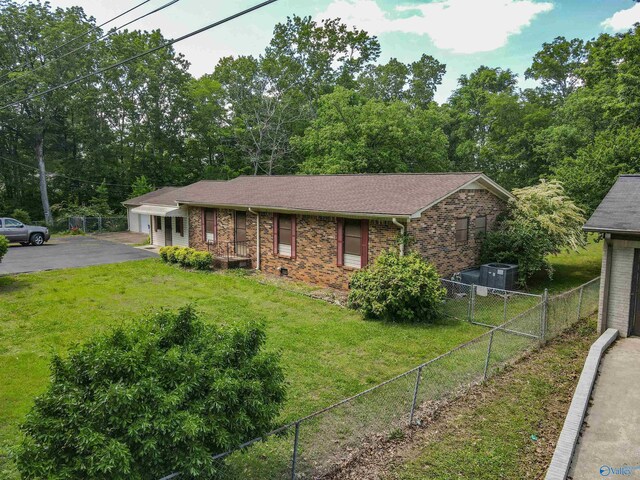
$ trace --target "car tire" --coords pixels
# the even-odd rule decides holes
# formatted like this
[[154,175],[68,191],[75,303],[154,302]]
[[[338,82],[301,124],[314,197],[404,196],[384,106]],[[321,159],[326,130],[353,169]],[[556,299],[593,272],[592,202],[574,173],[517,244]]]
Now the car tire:
[[35,246],[42,246],[45,242],[44,235],[41,233],[35,233],[31,235],[30,239],[30,243]]

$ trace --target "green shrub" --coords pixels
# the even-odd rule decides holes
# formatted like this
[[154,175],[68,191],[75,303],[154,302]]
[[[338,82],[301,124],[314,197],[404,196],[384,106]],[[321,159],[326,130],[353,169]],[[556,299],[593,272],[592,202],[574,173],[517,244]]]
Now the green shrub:
[[3,257],[5,256],[8,251],[9,246],[9,242],[8,239],[4,236],[0,235],[0,261],[1,263]]
[[528,279],[541,270],[545,269],[551,279],[553,270],[546,257],[552,248],[550,237],[539,230],[532,224],[526,224],[522,223],[487,233],[481,248],[481,263],[500,262],[518,264],[518,284],[524,288]]
[[191,263],[193,267],[199,270],[206,270],[211,268],[213,259],[212,255],[210,253],[201,251],[194,251],[191,257]]
[[45,392],[37,398],[22,427],[24,437],[17,451],[17,465],[24,478],[87,479],[143,479],[156,480],[175,471],[183,472],[180,479],[213,478],[220,474],[220,464],[211,457],[268,431],[279,413],[285,396],[285,382],[278,356],[264,351],[265,333],[262,327],[253,323],[223,327],[200,320],[188,306],[177,313],[163,312],[127,327],[119,327],[71,350],[67,358],[55,356],[51,364],[51,381]]
[[168,262],[168,253],[170,248],[172,248],[173,247],[166,246],[160,248],[159,253],[160,256],[163,261]]
[[11,217],[25,224],[27,224],[31,223],[31,218],[29,214],[26,210],[17,208],[15,209],[14,209],[10,216]]
[[189,260],[189,250],[193,251],[193,249],[182,247],[176,247],[174,255],[175,261],[177,263],[184,267],[190,267]]
[[444,300],[445,291],[441,284],[437,270],[416,253],[412,253],[402,256],[397,251],[388,251],[379,255],[371,266],[355,272],[351,278],[348,301],[349,307],[360,310],[366,317],[398,321],[430,322],[438,318],[441,312],[440,308]]
[[168,247],[167,256],[169,263],[177,263],[177,259],[176,255],[178,252],[179,247],[175,246],[170,246],[172,247]]

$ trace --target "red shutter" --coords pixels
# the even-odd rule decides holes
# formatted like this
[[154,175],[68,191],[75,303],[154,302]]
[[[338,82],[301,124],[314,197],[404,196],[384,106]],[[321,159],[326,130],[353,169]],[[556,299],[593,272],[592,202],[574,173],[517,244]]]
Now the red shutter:
[[278,213],[273,213],[273,226],[272,224],[273,230],[273,254],[276,255],[278,254],[278,240],[279,242],[278,233],[279,224],[278,219]]
[[202,238],[204,243],[206,244],[207,239],[206,238],[206,209],[202,207],[201,211],[202,223]]
[[297,227],[297,219],[296,215],[291,215],[291,258],[295,259],[296,257],[296,247]]
[[367,266],[368,262],[368,254],[369,232],[369,221],[365,219],[361,221],[361,267]]
[[217,232],[217,214],[218,210],[214,208],[213,213],[213,225],[214,229],[213,231],[214,243],[218,243]]
[[338,218],[336,223],[337,227],[337,265],[342,266],[344,262],[344,218]]

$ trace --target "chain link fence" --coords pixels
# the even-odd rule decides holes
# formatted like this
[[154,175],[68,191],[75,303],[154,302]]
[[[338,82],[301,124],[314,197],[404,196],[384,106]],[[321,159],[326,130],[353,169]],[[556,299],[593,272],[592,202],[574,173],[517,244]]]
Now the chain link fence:
[[[221,478],[255,480],[332,478],[343,467],[362,453],[386,440],[402,436],[406,427],[422,423],[445,400],[456,397],[473,385],[481,382],[581,319],[598,311],[599,282],[597,278],[581,286],[553,297],[498,290],[477,292],[477,287],[450,281],[443,281],[448,294],[444,308],[448,315],[489,327],[488,331],[476,338],[385,382],[244,444],[233,450],[213,457],[220,463]],[[178,472],[161,479],[166,480],[178,477]]]
[[54,219],[52,224],[48,225],[44,222],[34,222],[34,225],[47,226],[52,233],[60,233],[74,230],[78,230],[84,233],[92,233],[113,232],[126,231],[128,228],[127,216],[90,217],[84,216],[74,216],[72,217],[63,217]]

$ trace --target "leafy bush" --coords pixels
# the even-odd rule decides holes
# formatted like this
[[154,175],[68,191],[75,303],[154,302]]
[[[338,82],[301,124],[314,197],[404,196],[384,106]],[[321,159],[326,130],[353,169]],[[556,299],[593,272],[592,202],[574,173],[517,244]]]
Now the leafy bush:
[[191,263],[193,267],[199,270],[206,270],[211,268],[212,263],[213,259],[210,253],[201,251],[196,251],[194,250],[191,256]]
[[181,266],[195,268],[199,270],[205,270],[211,268],[213,258],[210,253],[206,252],[198,251],[192,248],[175,246],[167,246],[160,249],[160,255],[163,261],[171,263],[179,263]]
[[556,181],[541,181],[538,185],[514,190],[515,200],[510,203],[506,217],[500,221],[499,229],[488,233],[482,245],[481,254],[481,262],[498,262],[517,263],[519,267],[519,285],[525,287],[528,279],[541,270],[545,270],[551,279],[553,272],[552,266],[547,260],[547,255],[560,253],[564,249],[577,249],[583,247],[586,241],[582,226],[585,221],[582,210],[573,203],[565,194],[562,184]]
[[168,262],[168,255],[169,249],[173,248],[172,247],[166,246],[160,248],[159,253],[160,256],[163,261]]
[[163,312],[127,328],[119,327],[71,350],[67,358],[54,356],[51,366],[51,381],[45,393],[38,397],[22,428],[25,435],[17,454],[18,467],[24,478],[85,479],[142,479],[157,480],[174,471],[184,472],[179,478],[212,478],[220,473],[220,465],[211,457],[268,431],[279,412],[285,396],[284,376],[277,355],[264,352],[265,332],[261,326],[250,323],[243,326],[223,327],[203,322],[188,306],[177,313]]
[[538,272],[544,269],[551,275],[552,267],[546,258],[547,252],[551,249],[549,238],[533,228],[521,225],[516,228],[501,229],[487,233],[482,245],[481,256],[481,263],[499,262],[517,264],[519,278],[518,282],[522,286],[526,286],[526,281]]
[[348,302],[350,307],[360,310],[367,317],[399,321],[409,321],[428,322],[437,319],[440,315],[440,308],[444,299],[445,291],[441,284],[437,269],[415,252],[402,256],[397,251],[387,251],[378,256],[372,266],[355,272],[351,278]]
[[0,235],[0,263],[8,251],[9,246],[9,242],[8,239],[4,236]]
[[11,217],[25,224],[27,224],[31,223],[31,218],[29,214],[26,210],[17,208],[15,209],[14,209],[10,216]]
[[167,257],[169,262],[172,263],[177,263],[177,259],[176,255],[180,247],[174,246],[170,246],[168,250]]

